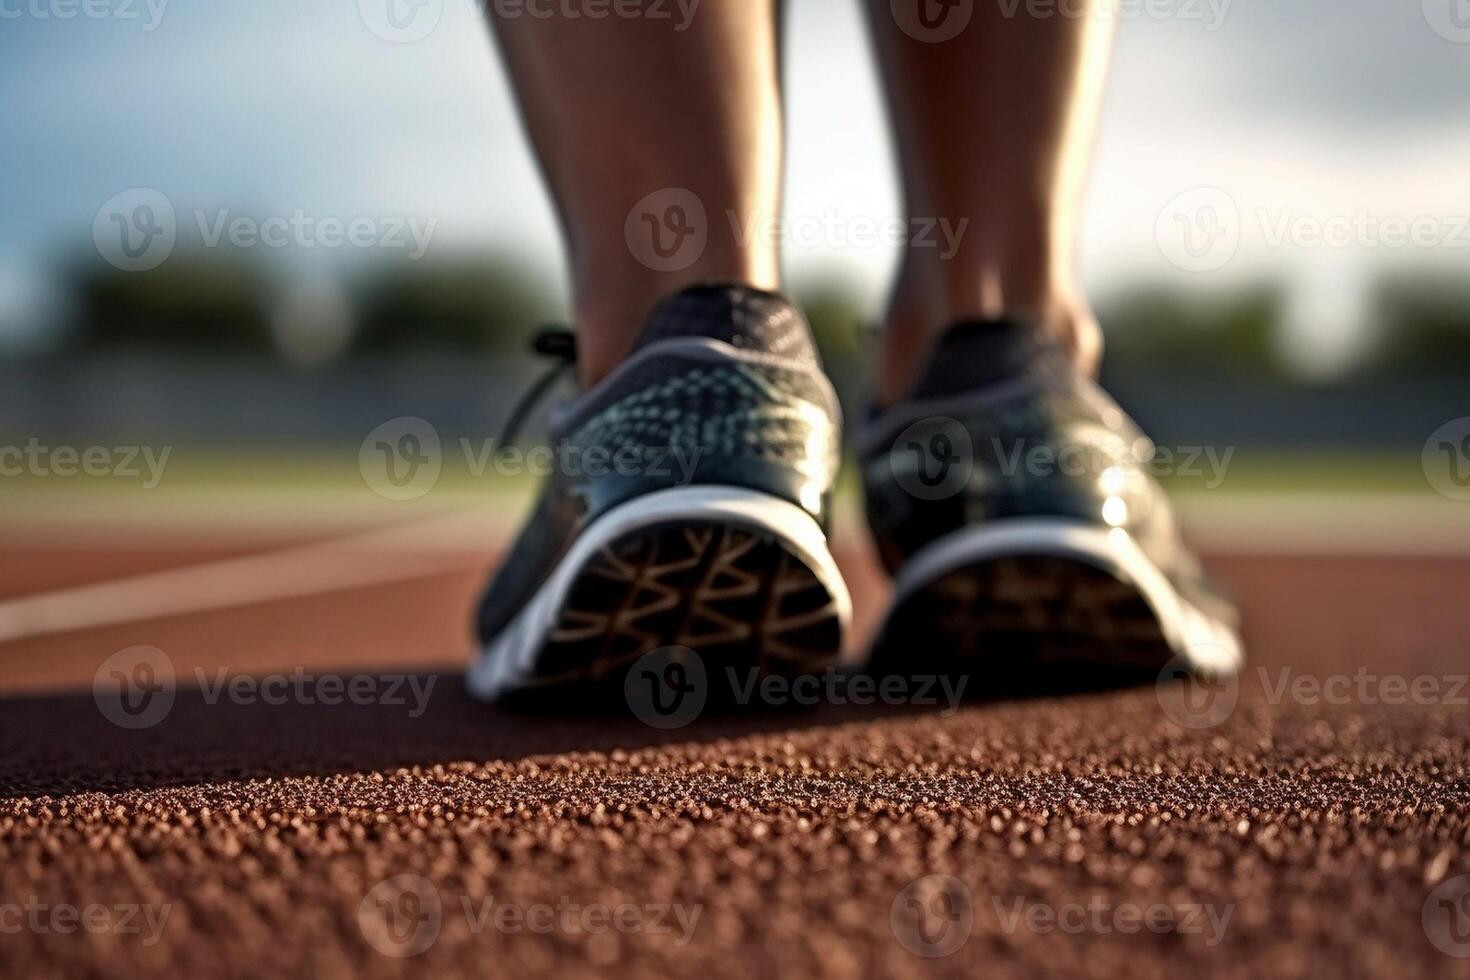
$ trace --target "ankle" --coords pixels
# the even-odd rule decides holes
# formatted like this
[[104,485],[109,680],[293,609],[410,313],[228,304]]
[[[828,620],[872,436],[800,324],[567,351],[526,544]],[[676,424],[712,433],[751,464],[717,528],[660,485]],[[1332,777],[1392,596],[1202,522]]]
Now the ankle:
[[1092,377],[1098,371],[1104,339],[1092,309],[1079,288],[1040,277],[1009,278],[999,275],[993,268],[960,282],[947,279],[936,282],[905,265],[883,324],[875,385],[879,405],[888,405],[906,398],[930,360],[939,337],[955,323],[980,320],[1024,319],[1053,334],[1071,356],[1078,372]]
[[632,272],[615,280],[600,282],[586,276],[574,289],[579,355],[579,375],[583,386],[590,386],[609,373],[630,354],[644,332],[650,315],[657,305],[668,297],[700,282],[718,281],[741,284],[764,290],[778,290],[780,285],[773,268],[770,272],[753,270],[746,262],[698,262],[688,269],[670,273]]

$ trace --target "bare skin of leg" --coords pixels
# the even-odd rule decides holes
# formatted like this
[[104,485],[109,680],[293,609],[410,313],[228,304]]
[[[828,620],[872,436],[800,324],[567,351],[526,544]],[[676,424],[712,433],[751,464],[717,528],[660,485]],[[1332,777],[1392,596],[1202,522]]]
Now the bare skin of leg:
[[[496,33],[520,101],[523,118],[558,210],[570,259],[583,383],[594,383],[629,353],[651,308],[664,296],[696,281],[718,277],[772,290],[779,286],[778,251],[761,235],[740,236],[740,227],[764,227],[780,208],[782,137],[775,0],[703,0],[680,30],[682,18],[497,17]],[[704,207],[708,244],[674,269],[653,268],[636,253],[624,231],[631,212],[646,196],[674,188],[690,190]],[[665,216],[657,197],[650,223]]]
[[916,380],[938,332],[957,321],[1025,314],[1064,340],[1085,372],[1094,372],[1101,354],[1101,335],[1079,281],[1076,247],[1081,196],[1112,36],[1112,18],[1098,15],[1031,17],[1022,5],[1008,18],[1002,4],[975,3],[973,17],[957,38],[933,43],[914,39],[897,26],[888,0],[868,0],[873,39],[886,82],[890,115],[903,174],[905,203],[910,217],[968,221],[957,252],[946,261],[935,247],[911,247],[905,252],[885,322],[876,377],[879,401],[885,405],[902,398]]

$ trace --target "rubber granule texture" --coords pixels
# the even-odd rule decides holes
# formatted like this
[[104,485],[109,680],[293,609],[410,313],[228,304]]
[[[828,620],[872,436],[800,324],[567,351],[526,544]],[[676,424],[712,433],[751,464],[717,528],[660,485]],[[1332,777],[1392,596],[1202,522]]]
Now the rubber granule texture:
[[[206,692],[182,689],[166,719],[152,728],[124,732],[101,717],[85,683],[73,693],[0,699],[0,971],[12,976],[267,975],[748,976],[1470,976],[1470,961],[1440,952],[1425,919],[1464,913],[1428,900],[1470,870],[1470,714],[1448,691],[1465,672],[1470,561],[1257,559],[1219,563],[1244,600],[1252,658],[1233,709],[1208,728],[1178,723],[1153,688],[958,707],[829,706],[807,714],[705,717],[671,732],[624,719],[525,717],[470,702],[454,674],[416,674],[430,701],[415,718],[411,693],[365,705],[209,703]],[[1291,684],[1360,671],[1440,680],[1436,705],[1314,701]],[[51,910],[67,902],[109,928],[62,932]]]

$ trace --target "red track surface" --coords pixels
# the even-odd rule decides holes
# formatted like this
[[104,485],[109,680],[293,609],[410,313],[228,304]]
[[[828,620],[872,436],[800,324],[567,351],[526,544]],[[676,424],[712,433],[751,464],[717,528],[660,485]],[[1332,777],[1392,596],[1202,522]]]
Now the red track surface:
[[[1470,961],[1440,951],[1460,927],[1470,948],[1470,906],[1425,906],[1432,889],[1470,873],[1470,709],[1460,704],[1314,703],[1270,690],[1283,678],[1363,674],[1436,677],[1442,696],[1470,667],[1470,559],[1237,557],[1213,563],[1237,591],[1248,616],[1250,663],[1235,711],[1218,727],[1187,729],[1168,719],[1153,689],[968,706],[947,717],[930,710],[829,707],[801,714],[706,718],[667,734],[625,719],[515,716],[468,701],[453,672],[466,654],[465,615],[485,562],[465,554],[463,573],[0,644],[0,970],[10,975],[170,973],[388,975],[412,969],[469,974],[830,975],[945,973],[987,975],[1470,975]],[[185,689],[162,724],[128,733],[103,719],[89,689],[101,659],[133,643],[165,649],[188,686],[194,666],[237,671],[438,672],[426,713],[411,719],[405,707],[210,703]],[[7,547],[0,568],[0,596],[18,596],[280,544],[255,540],[118,550]],[[504,931],[475,918],[488,898],[497,907],[677,904],[700,915],[682,946],[679,931],[589,932],[562,919],[549,934]],[[377,882],[402,873],[423,876],[440,900],[437,938],[412,960],[385,956],[370,944]],[[64,932],[34,908],[62,903],[169,910],[159,932]],[[948,905],[969,927],[934,913],[920,921],[906,903],[908,883],[932,874],[953,875]],[[871,620],[883,591],[869,564],[845,555],[860,614]],[[914,955],[914,923],[964,944],[942,959]],[[1138,927],[1133,915],[1159,915],[1160,932]]]

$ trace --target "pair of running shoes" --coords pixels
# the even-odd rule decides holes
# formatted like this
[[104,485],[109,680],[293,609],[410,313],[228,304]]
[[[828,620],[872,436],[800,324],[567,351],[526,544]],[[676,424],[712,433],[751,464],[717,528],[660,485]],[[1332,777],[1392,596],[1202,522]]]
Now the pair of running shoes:
[[[612,373],[552,414],[549,433],[557,461],[531,517],[487,588],[477,616],[482,651],[467,673],[469,691],[486,700],[578,694],[618,699],[632,666],[666,650],[700,661],[705,678],[760,676],[795,678],[838,670],[894,676],[968,675],[972,694],[1109,686],[1152,680],[1169,667],[1216,675],[1234,672],[1242,657],[1236,615],[1181,543],[1170,504],[1149,469],[1154,447],[1117,405],[1042,331],[1012,321],[960,323],[945,331],[909,398],[868,414],[857,442],[868,520],[881,562],[894,578],[891,603],[870,643],[851,643],[852,599],[827,544],[831,496],[843,448],[839,405],[800,311],[783,296],[729,283],[706,283],[676,293],[653,310],[634,352]],[[541,338],[542,352],[574,360],[570,336]]]

